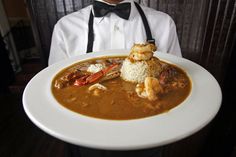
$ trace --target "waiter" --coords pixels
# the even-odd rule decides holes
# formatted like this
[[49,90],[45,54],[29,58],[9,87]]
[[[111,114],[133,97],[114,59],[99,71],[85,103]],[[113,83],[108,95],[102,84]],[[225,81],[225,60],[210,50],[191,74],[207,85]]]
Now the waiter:
[[[57,23],[54,28],[49,59],[49,65],[68,58],[75,56],[92,52],[113,49],[131,49],[134,43],[143,43],[147,42],[156,44],[159,51],[182,57],[181,52],[177,36],[175,23],[170,16],[166,14],[147,7],[141,6],[132,0],[96,0],[93,4],[73,13],[63,17]],[[150,157],[156,157],[160,156],[161,152],[159,149],[155,148],[141,151],[121,152],[105,152],[105,157],[127,156]],[[104,157],[104,152],[99,150],[88,149],[71,145],[68,152],[70,156],[88,156]]]
[[177,36],[175,23],[170,16],[164,13],[147,7],[141,6],[132,0],[96,0],[93,4],[78,11],[65,16],[58,21],[54,28],[51,45],[51,48],[49,58],[49,65],[64,59],[94,51],[98,51],[114,49],[130,49],[134,43],[143,43],[147,42],[154,43],[157,45],[159,51],[172,54],[181,57],[181,52]]

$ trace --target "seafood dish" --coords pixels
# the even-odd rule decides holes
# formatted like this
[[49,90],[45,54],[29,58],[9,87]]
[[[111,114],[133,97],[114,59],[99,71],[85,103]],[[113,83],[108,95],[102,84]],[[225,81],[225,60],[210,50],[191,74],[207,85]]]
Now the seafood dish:
[[184,70],[179,67],[168,62],[155,57],[156,46],[152,44],[146,43],[144,44],[136,44],[132,47],[128,56],[110,56],[94,58],[76,63],[60,71],[54,78],[52,82],[51,88],[54,98],[63,106],[68,109],[80,114],[92,117],[113,120],[128,120],[148,117],[167,112],[179,105],[187,98],[191,90],[191,83],[190,79]]

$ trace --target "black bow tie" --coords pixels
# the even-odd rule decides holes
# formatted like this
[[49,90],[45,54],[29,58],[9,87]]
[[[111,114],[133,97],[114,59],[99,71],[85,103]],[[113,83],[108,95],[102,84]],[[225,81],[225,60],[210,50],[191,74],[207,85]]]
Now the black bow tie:
[[131,8],[131,4],[129,3],[122,3],[115,5],[117,6],[109,5],[107,4],[102,2],[96,1],[94,1],[93,6],[94,12],[94,16],[97,17],[102,17],[106,15],[111,12],[114,12],[115,13],[120,17],[127,20],[129,19],[130,12]]

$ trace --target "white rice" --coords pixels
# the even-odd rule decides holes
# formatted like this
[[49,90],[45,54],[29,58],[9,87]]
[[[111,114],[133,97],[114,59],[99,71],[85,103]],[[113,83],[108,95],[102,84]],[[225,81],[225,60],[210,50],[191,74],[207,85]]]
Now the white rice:
[[144,82],[146,76],[147,77],[148,75],[148,66],[146,62],[145,61],[133,62],[133,63],[127,58],[126,58],[123,63],[122,67],[121,68],[121,76],[124,80],[132,82],[139,83]]
[[124,80],[136,83],[143,83],[146,77],[157,77],[159,74],[161,70],[161,66],[158,59],[156,58],[154,58],[148,61],[139,61],[131,62],[128,57],[124,61],[120,71],[121,71],[121,76]]
[[93,73],[95,73],[105,68],[105,65],[103,64],[97,63],[99,64],[92,64],[88,67],[87,71]]

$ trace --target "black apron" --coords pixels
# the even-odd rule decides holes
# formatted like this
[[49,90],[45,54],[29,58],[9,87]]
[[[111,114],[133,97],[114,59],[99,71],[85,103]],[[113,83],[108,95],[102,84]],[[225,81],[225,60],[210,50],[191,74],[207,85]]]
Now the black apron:
[[[139,13],[142,19],[144,26],[147,38],[147,42],[150,43],[156,44],[155,43],[155,39],[153,39],[150,29],[147,19],[142,9],[139,4],[135,2],[135,5],[138,10]],[[94,21],[94,17],[92,11],[92,9],[90,15],[89,19],[88,28],[89,29],[88,36],[87,53],[88,53],[92,52],[93,48],[94,36],[93,25]]]

